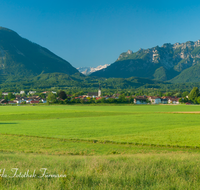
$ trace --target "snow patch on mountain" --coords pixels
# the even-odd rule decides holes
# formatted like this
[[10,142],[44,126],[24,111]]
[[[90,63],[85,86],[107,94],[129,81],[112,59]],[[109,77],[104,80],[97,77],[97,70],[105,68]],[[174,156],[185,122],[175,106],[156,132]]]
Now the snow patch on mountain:
[[81,67],[77,68],[78,71],[85,75],[89,75],[94,72],[107,68],[110,64],[106,64],[104,65],[100,65],[96,67]]

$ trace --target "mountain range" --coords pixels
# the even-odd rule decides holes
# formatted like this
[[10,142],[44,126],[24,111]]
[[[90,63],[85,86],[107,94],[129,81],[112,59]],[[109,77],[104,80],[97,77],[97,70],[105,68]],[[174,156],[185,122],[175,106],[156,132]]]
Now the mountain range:
[[141,77],[163,81],[167,81],[175,83],[196,82],[200,82],[200,40],[195,42],[189,41],[185,43],[179,43],[171,44],[169,43],[165,44],[161,47],[157,46],[152,48],[146,49],[141,49],[135,53],[130,50],[126,52],[121,54],[116,61],[106,68],[98,71],[91,74],[91,76],[106,77],[106,78],[111,77],[121,78],[136,77]]
[[[110,79],[95,77],[86,76],[81,73],[68,62],[53,53],[47,49],[20,36],[16,32],[6,28],[0,26],[0,89],[14,89],[47,88],[55,87],[66,88],[98,88],[100,82],[104,88],[136,88],[143,86],[147,84],[153,85],[162,84],[162,82],[158,82],[153,80],[146,79],[142,79],[137,77],[133,77],[129,79]],[[90,68],[90,72],[98,70],[105,67],[109,65],[104,65],[96,68]]]
[[[15,32],[6,28],[0,27],[0,88],[6,88],[10,89],[17,88],[48,88],[52,87],[79,88],[98,88],[99,81],[101,83],[103,88],[136,88],[140,87],[149,88],[158,88],[163,85],[167,85],[167,89],[171,83],[200,82],[200,41],[171,44],[165,44],[161,47],[157,46],[149,49],[141,49],[135,53],[130,50],[121,54],[115,62],[111,64],[101,65],[97,67],[74,68],[70,63],[56,55],[47,49],[20,36]],[[173,88],[177,86],[172,85]]]

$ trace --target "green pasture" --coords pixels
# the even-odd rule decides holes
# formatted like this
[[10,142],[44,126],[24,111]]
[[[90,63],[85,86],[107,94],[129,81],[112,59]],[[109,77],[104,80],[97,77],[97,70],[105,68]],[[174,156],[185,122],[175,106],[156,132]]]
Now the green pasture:
[[65,174],[66,178],[5,178],[0,176],[0,189],[160,189],[198,189],[200,185],[200,169],[199,164],[200,158],[199,154],[200,150],[200,106],[194,105],[80,105],[45,105],[41,106],[0,106],[0,175],[4,169],[12,175],[11,168],[18,168],[23,173],[28,170],[32,171],[35,170],[37,175],[41,175],[40,168],[47,168],[49,174]]
[[[176,105],[167,105],[123,106],[61,106],[2,106],[0,110],[0,135],[22,135],[34,137],[39,137],[60,139],[69,140],[96,140],[101,142],[112,141],[116,143],[135,143],[151,145],[152,144],[156,145],[191,146],[200,146],[200,142],[199,138],[200,134],[200,106]],[[190,113],[180,113],[182,112],[192,112]],[[0,147],[0,149],[4,149],[4,147]],[[9,139],[11,136],[7,136]]]

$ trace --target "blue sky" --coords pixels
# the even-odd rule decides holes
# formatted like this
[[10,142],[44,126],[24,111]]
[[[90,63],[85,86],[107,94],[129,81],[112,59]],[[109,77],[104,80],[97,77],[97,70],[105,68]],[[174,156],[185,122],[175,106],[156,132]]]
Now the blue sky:
[[135,52],[141,48],[146,49],[157,45],[162,46],[163,43],[170,43],[192,41],[197,41],[200,37],[200,1],[187,1],[171,0],[165,1],[143,0],[133,1],[93,0],[79,0],[75,1],[61,0],[41,0],[21,0],[16,1],[12,0],[4,0],[0,2],[0,26],[6,27],[15,31],[20,35],[25,38],[47,48],[59,56],[70,62],[74,67],[89,66],[97,66],[101,64],[106,64],[113,63],[121,53],[130,49]]

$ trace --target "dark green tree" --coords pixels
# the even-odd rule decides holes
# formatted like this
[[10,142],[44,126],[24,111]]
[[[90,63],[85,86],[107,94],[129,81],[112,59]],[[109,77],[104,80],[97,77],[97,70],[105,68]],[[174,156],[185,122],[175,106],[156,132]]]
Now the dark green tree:
[[101,103],[106,103],[106,99],[104,98],[99,99],[101,100]]
[[189,95],[188,96],[189,100],[194,101],[192,102],[196,102],[196,98],[197,99],[199,95],[199,91],[198,87],[194,87],[191,91]]
[[67,99],[67,95],[66,95],[65,91],[63,91],[61,90],[58,95],[60,96],[58,97],[64,100]]
[[8,100],[16,99],[15,98],[15,94],[14,96],[11,92],[9,93],[8,94],[8,98],[7,96]]
[[200,95],[196,100],[197,103],[200,104]]
[[129,98],[129,102],[132,103],[134,102],[134,98],[132,96]]
[[4,97],[5,100],[8,100],[8,96],[6,94]]
[[45,97],[46,99],[46,95],[42,93],[40,93],[39,96],[44,99]]
[[158,95],[161,97],[163,96],[163,94],[160,90]]
[[188,96],[189,92],[187,91],[186,91],[182,93],[182,97],[184,97]]
[[80,103],[84,104],[85,100],[83,98],[82,100],[81,98]]
[[52,102],[52,103],[56,102],[56,95],[52,93],[49,93],[47,99],[48,102]]
[[127,101],[125,95],[126,94],[121,94],[119,97],[118,101],[119,103],[123,103]]

